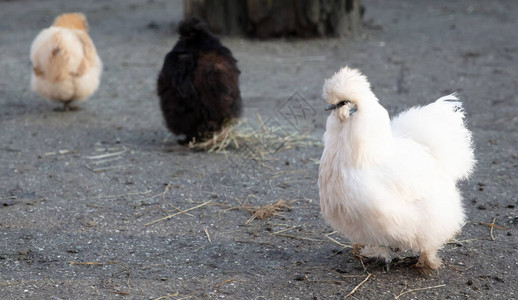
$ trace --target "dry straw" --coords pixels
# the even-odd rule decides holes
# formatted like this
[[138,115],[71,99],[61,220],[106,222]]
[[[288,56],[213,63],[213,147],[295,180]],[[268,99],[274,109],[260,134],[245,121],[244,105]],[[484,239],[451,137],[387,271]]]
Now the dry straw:
[[188,145],[190,149],[209,152],[224,152],[228,150],[239,150],[245,147],[251,148],[250,154],[255,161],[263,160],[266,156],[275,152],[292,149],[297,146],[314,145],[320,144],[320,142],[306,133],[302,133],[295,131],[292,127],[274,126],[269,126],[264,123],[260,115],[258,114],[259,127],[255,126],[251,126],[247,120],[237,121],[233,121],[226,124],[221,131],[215,133],[209,138],[202,142],[191,141]]

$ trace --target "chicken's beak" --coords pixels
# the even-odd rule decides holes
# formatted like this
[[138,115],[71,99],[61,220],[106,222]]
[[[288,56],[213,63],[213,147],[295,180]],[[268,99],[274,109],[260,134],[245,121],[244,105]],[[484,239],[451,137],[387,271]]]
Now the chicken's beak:
[[330,104],[326,106],[325,111],[327,111],[334,110],[343,106],[350,102],[351,101],[344,100],[342,101],[341,101],[335,104]]
[[337,105],[335,104],[330,104],[326,106],[325,111],[329,111],[333,110],[337,108]]

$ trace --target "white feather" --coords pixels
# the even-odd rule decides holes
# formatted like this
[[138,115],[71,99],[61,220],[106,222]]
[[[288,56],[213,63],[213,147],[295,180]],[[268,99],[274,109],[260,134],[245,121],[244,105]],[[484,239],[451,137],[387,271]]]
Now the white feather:
[[350,103],[332,112],[327,121],[319,177],[319,185],[322,214],[332,227],[343,233],[353,242],[367,245],[362,254],[368,256],[377,256],[389,261],[394,257],[389,248],[398,248],[421,252],[420,264],[435,269],[441,264],[436,255],[438,250],[460,230],[465,218],[460,193],[456,186],[458,180],[469,176],[475,164],[470,131],[465,127],[462,106],[455,95],[446,96],[424,107],[414,107],[400,114],[391,121],[386,110],[380,105],[367,80],[359,71],[345,67],[325,82],[324,95],[331,105],[347,99]]

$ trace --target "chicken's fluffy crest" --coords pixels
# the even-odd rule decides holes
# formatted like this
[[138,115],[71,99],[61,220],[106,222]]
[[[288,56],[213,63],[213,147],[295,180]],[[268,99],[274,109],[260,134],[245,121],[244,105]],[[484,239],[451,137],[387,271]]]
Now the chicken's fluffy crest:
[[326,80],[323,89],[323,96],[330,105],[335,105],[343,101],[347,101],[346,108],[348,109],[337,109],[337,115],[340,120],[345,120],[350,116],[346,112],[359,109],[365,109],[368,107],[378,103],[378,100],[371,90],[371,86],[366,77],[358,70],[346,66],[341,69],[330,78]]
[[372,94],[370,84],[367,79],[359,70],[350,68],[347,66],[341,69],[330,78],[325,81],[323,92],[323,97],[327,100],[329,104],[334,104],[342,100],[356,101],[366,94]]
[[88,32],[89,28],[88,23],[86,17],[83,13],[65,13],[67,14],[58,15],[60,16],[56,17],[54,22],[52,26],[80,30],[87,32]]

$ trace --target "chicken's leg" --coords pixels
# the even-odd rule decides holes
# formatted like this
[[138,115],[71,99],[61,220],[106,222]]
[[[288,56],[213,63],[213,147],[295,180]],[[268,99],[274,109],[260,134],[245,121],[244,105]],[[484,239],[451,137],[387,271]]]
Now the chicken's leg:
[[389,247],[381,246],[372,246],[366,245],[361,251],[361,255],[370,258],[377,258],[382,260],[386,263],[390,263],[391,262],[393,258],[397,256]]
[[421,268],[428,268],[432,270],[435,270],[440,267],[442,263],[440,258],[437,255],[437,249],[433,250],[427,250],[421,251],[420,255],[419,260],[416,265]]
[[61,110],[65,112],[68,111],[77,111],[79,108],[75,106],[72,106],[74,99],[71,99],[64,102],[63,103],[63,110]]

